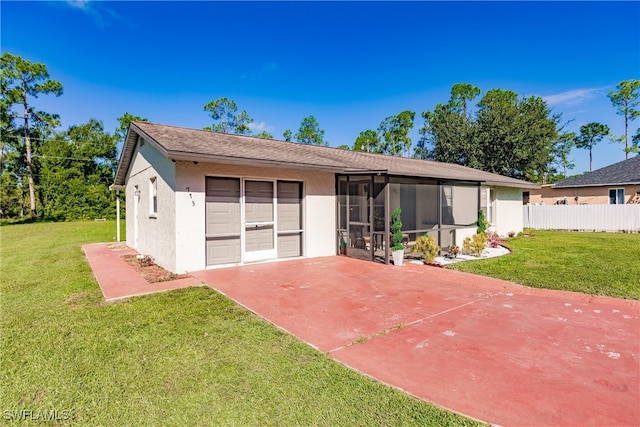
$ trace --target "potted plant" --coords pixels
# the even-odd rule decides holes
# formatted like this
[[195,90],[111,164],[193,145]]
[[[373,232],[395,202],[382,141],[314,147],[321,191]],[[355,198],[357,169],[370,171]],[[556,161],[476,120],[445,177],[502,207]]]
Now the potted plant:
[[398,206],[393,212],[391,216],[391,247],[394,264],[396,266],[402,266],[404,258],[404,250],[402,228],[402,223],[400,218],[401,210]]
[[342,239],[341,238],[339,249],[340,247],[340,254],[343,255],[347,255],[347,246],[346,242]]
[[439,252],[440,248],[436,243],[435,238],[426,234],[423,234],[417,238],[415,244],[410,252],[414,253],[418,252],[422,254],[424,264],[428,264],[432,263],[435,259]]

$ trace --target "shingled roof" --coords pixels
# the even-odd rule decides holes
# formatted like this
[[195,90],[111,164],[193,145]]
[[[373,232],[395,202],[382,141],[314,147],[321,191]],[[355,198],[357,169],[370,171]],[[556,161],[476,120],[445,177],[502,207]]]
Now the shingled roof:
[[640,184],[640,156],[636,156],[629,159],[604,167],[583,175],[565,179],[554,184],[552,188],[561,188],[580,187]]
[[396,175],[480,182],[492,185],[520,188],[540,188],[535,184],[454,164],[407,158],[325,147],[236,135],[143,122],[131,122],[119,161],[114,186],[125,185],[126,176],[139,136],[155,145],[158,150],[168,159],[179,160],[211,162],[325,170],[337,173],[352,173],[372,171]]

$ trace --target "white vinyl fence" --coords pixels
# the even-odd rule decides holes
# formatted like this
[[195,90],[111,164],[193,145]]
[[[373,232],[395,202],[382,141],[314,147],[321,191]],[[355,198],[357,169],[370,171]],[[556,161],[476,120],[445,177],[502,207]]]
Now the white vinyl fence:
[[640,232],[640,204],[631,204],[627,205],[523,205],[524,227],[545,230],[605,231],[614,232]]

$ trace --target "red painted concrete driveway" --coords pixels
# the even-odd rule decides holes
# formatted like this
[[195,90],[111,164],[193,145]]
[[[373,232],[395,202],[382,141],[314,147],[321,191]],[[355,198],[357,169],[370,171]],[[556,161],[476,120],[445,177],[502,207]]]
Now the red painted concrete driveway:
[[418,397],[477,419],[494,424],[526,426],[595,425],[607,426],[640,425],[640,302],[564,292],[530,289],[508,282],[436,268],[413,265],[396,267],[338,257],[328,257],[201,271],[192,274],[249,309],[346,365]]

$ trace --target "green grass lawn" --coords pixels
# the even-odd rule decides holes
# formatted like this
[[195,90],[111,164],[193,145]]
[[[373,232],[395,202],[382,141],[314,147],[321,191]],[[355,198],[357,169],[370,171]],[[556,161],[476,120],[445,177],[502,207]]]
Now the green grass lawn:
[[73,223],[35,223],[1,227],[0,338],[0,380],[3,422],[19,414],[29,417],[54,414],[61,418],[54,424],[105,425],[418,425],[476,425],[473,421],[440,409],[351,371],[255,316],[209,288],[193,288],[124,300],[106,305],[79,246],[84,243],[114,240],[115,230],[114,222],[77,222]]
[[555,231],[534,231],[532,236],[521,236],[507,240],[504,244],[513,250],[512,254],[497,258],[459,263],[449,267],[453,269],[504,279],[532,287],[564,290],[629,299],[640,299],[640,234],[600,233],[561,232]]

